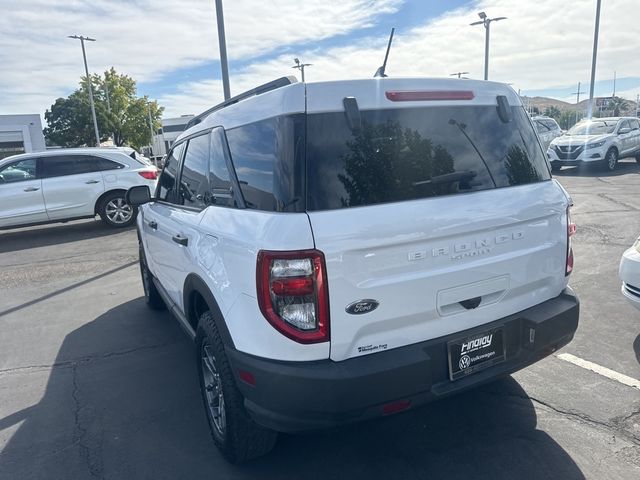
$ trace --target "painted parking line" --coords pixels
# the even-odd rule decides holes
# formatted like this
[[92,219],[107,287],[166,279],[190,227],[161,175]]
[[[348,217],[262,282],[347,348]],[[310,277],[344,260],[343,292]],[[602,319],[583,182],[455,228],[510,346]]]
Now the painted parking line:
[[625,385],[640,390],[640,380],[638,380],[610,369],[580,358],[568,353],[562,353],[557,355],[557,358],[566,361],[575,365],[594,372],[598,374]]

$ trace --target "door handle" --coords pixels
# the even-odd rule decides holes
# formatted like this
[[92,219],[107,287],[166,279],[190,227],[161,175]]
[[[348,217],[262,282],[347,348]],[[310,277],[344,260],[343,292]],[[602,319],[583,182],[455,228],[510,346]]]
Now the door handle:
[[148,224],[151,229],[156,230],[158,226],[156,221],[152,220],[148,222]]
[[172,239],[174,242],[184,246],[187,246],[188,244],[188,239],[187,237],[183,237],[179,235],[175,236],[173,236]]
[[37,191],[40,189],[37,187],[29,187],[27,188],[26,188],[22,191],[28,192],[32,192]]
[[86,181],[85,184],[96,184],[100,182],[97,180],[88,180],[90,181]]

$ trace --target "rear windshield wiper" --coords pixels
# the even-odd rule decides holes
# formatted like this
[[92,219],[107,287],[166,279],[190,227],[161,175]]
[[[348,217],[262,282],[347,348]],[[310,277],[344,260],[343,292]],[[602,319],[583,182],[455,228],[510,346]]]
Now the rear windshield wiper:
[[414,182],[411,184],[414,186],[418,186],[428,184],[437,184],[452,183],[458,181],[469,181],[477,176],[477,172],[469,170],[454,172],[446,174],[434,176],[431,179]]

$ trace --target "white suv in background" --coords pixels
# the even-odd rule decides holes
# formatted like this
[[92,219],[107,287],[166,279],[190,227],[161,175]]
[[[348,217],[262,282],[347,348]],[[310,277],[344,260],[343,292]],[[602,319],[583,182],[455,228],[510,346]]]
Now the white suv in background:
[[574,261],[570,238],[574,231],[569,215],[570,197],[551,176],[542,148],[518,96],[505,84],[469,80],[381,78],[304,84],[283,78],[231,99],[195,118],[169,152],[154,195],[145,187],[134,187],[126,194],[131,204],[141,206],[137,221],[142,279],[147,303],[153,308],[167,306],[193,341],[203,401],[213,439],[228,460],[239,462],[265,453],[273,447],[277,432],[300,432],[392,414],[471,388],[532,364],[570,342],[578,326],[579,303],[567,283]]
[[157,168],[133,152],[129,155],[119,149],[101,148],[80,148],[76,149],[63,149],[17,155],[0,160],[0,229],[94,217],[98,214],[107,225],[114,227],[130,226],[135,220],[136,209],[125,202],[124,196],[127,190],[134,185],[145,185],[154,189],[157,181]]
[[551,143],[554,139],[563,135],[563,131],[554,119],[550,117],[541,116],[537,116],[532,118],[535,127],[542,144],[543,149],[546,151]]
[[640,162],[640,122],[638,118],[630,117],[610,117],[608,118],[594,118],[590,120],[580,122],[573,127],[564,135],[552,141],[547,153],[553,171],[559,170],[563,166],[587,164],[597,165],[608,171],[614,171],[619,159],[627,157],[634,157]]

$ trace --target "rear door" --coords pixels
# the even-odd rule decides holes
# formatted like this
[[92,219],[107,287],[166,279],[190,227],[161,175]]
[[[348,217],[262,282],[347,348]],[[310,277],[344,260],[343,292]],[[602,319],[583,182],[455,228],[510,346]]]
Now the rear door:
[[[455,333],[510,315],[558,295],[566,285],[565,270],[567,239],[566,219],[567,197],[550,177],[545,158],[525,113],[514,98],[506,118],[499,118],[496,97],[442,105],[428,102],[403,104],[381,101],[371,108],[365,92],[357,121],[348,120],[344,111],[308,113],[307,124],[307,207],[317,249],[325,253],[329,290],[331,327],[331,358],[337,360],[373,353]],[[348,307],[361,300],[377,306],[364,312]]]
[[9,163],[0,168],[0,227],[6,227],[41,222],[48,220],[45,208],[41,182],[38,176],[36,158],[29,158]]
[[196,249],[200,238],[199,225],[203,211],[208,205],[211,199],[208,181],[210,142],[210,131],[187,140],[183,162],[177,172],[177,181],[170,182],[167,175],[175,175],[172,166],[168,163],[160,178],[160,192],[161,200],[150,205],[145,216],[146,230],[152,220],[155,224],[155,228],[150,229],[148,239],[148,250],[153,262],[153,271],[173,302],[184,311],[182,293],[187,274],[191,272],[196,258]]
[[48,216],[52,220],[56,220],[94,215],[96,202],[100,196],[105,190],[103,178],[96,158],[88,155],[73,154],[45,156],[41,160],[41,167],[43,171],[42,189]]

